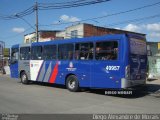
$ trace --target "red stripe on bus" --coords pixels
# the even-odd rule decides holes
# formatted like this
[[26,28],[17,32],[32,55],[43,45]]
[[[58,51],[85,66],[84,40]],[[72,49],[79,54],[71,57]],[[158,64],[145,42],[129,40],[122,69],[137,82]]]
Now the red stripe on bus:
[[55,83],[56,78],[58,73],[58,64],[57,62],[53,70],[50,78],[49,83]]

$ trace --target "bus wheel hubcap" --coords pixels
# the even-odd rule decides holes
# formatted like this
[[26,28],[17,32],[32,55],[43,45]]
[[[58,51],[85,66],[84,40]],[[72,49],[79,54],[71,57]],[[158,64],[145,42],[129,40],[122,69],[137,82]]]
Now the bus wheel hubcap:
[[22,79],[23,82],[26,81],[26,75],[24,75],[23,74]]
[[69,84],[69,88],[73,89],[75,86],[76,82],[74,80],[70,80],[68,86]]

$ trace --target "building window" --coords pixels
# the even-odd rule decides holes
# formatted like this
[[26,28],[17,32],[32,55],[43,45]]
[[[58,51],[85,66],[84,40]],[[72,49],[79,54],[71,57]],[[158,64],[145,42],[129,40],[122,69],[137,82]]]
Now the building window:
[[29,39],[26,39],[26,43],[30,43]]
[[78,30],[75,30],[71,31],[71,38],[77,38],[78,36]]
[[96,57],[94,57],[98,60],[117,60],[118,58],[118,42],[116,41],[113,41],[109,42],[97,42],[96,45]]
[[36,42],[36,37],[33,37],[30,39],[31,43]]
[[31,49],[31,59],[34,60],[41,60],[42,58],[42,46],[33,46]]
[[93,43],[78,43],[77,45],[76,43],[75,52],[75,59],[78,60],[89,60],[93,59]]
[[56,45],[45,45],[43,49],[43,56],[45,60],[55,60],[56,58],[57,49]]
[[58,58],[61,60],[72,60],[73,58],[73,51],[74,45],[72,44],[61,44],[63,45],[59,45],[58,48]]
[[29,60],[30,58],[30,47],[21,47],[20,50],[20,60]]

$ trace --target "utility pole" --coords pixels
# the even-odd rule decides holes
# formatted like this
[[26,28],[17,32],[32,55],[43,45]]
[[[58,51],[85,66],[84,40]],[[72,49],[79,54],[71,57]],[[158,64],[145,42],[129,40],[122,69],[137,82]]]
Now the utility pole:
[[38,3],[36,1],[35,5],[35,9],[36,21],[36,25],[35,23],[36,29],[36,41],[38,42],[39,37],[38,32]]
[[1,64],[0,68],[0,72],[4,73],[3,72],[4,66],[4,52],[5,46],[5,42],[1,41],[0,42],[0,52],[1,50],[0,57],[0,64]]

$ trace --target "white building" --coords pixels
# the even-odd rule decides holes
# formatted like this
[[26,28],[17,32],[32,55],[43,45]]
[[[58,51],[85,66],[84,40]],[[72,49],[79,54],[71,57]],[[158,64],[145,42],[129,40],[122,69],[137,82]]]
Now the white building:
[[[107,34],[119,34],[126,33],[139,34],[143,35],[145,34],[138,33],[127,31],[117,29],[101,27],[99,26],[95,26],[91,24],[81,23],[67,27],[66,28],[65,30],[61,31],[39,31],[39,42],[48,41],[58,39],[58,40],[63,39],[76,38],[80,38],[92,36],[99,36]],[[24,36],[25,37],[24,42],[25,43],[36,42],[36,36],[35,32]]]
[[[38,40],[39,42],[43,42],[52,40],[56,39],[56,33],[60,31],[50,31],[46,30],[48,31],[44,30],[42,30],[38,32]],[[26,35],[24,35],[24,43],[31,43],[36,42],[36,33],[34,32]]]

